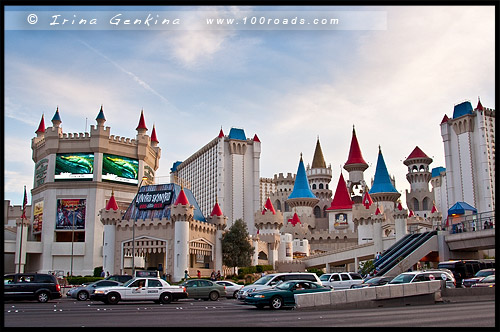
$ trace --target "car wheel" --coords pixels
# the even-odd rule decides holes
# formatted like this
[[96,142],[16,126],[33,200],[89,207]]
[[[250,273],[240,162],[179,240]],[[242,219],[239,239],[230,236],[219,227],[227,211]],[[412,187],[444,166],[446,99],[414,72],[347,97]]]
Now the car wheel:
[[86,301],[88,299],[89,295],[86,291],[80,291],[77,295],[77,300],[82,301]]
[[107,303],[112,304],[117,304],[119,302],[120,298],[119,294],[112,292],[114,293],[109,293],[107,296]]
[[211,301],[215,301],[218,300],[219,296],[219,293],[218,293],[214,291],[209,294],[209,298]]
[[283,306],[283,299],[281,297],[277,296],[271,299],[271,305],[270,303],[271,308],[277,310],[282,308]]
[[172,302],[172,294],[168,293],[162,293],[160,297],[160,302],[164,304],[167,304]]
[[238,290],[237,292],[236,290],[233,294],[233,298],[236,299],[237,297]]
[[41,291],[43,292],[38,293],[37,297],[37,301],[41,303],[46,303],[50,298],[48,293],[44,291]]

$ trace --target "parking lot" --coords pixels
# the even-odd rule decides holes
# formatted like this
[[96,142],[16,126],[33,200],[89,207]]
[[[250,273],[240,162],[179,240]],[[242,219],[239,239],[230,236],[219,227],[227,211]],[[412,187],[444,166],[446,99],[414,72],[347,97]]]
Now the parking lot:
[[220,299],[216,301],[208,301],[187,299],[167,304],[155,304],[151,302],[125,302],[114,305],[91,301],[79,301],[65,297],[45,303],[39,303],[32,301],[4,301],[4,327],[161,327],[165,326],[180,327],[196,326],[217,327],[227,326],[238,327],[278,327],[291,326],[295,327],[328,326],[446,326],[495,327],[495,301],[485,301],[470,303],[455,303],[387,308],[336,310],[325,308],[311,310],[289,309],[275,311],[267,308],[261,310],[245,305],[234,299]]

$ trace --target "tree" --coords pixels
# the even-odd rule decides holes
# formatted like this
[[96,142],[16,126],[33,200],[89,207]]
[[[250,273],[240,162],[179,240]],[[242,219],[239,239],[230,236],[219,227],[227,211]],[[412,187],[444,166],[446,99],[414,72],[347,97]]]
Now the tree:
[[234,274],[236,274],[235,268],[238,266],[251,266],[251,258],[254,252],[254,249],[249,240],[249,235],[246,224],[242,219],[238,219],[233,224],[228,231],[223,234],[221,242],[222,247],[223,261],[224,265],[234,268]]

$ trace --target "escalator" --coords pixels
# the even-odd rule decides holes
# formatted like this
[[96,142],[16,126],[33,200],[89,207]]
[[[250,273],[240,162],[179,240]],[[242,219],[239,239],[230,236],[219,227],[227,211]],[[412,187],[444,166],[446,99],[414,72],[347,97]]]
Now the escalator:
[[[437,241],[430,243],[430,240],[435,236],[437,236],[437,231],[433,231],[429,232],[412,234],[406,236],[389,248],[379,260],[375,264],[377,271],[376,276],[382,276],[396,267],[404,259],[410,260],[406,262],[410,267],[417,262],[429,252],[437,249]],[[429,244],[429,248],[424,248],[425,244]],[[421,249],[422,253],[416,252]]]

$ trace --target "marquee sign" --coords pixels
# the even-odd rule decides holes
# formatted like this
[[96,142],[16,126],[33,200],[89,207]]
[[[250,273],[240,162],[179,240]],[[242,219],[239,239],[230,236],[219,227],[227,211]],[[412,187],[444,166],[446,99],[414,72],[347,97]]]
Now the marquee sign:
[[174,190],[163,190],[161,191],[155,191],[141,192],[137,195],[136,200],[136,205],[139,210],[162,209],[167,205],[170,205],[172,201]]

